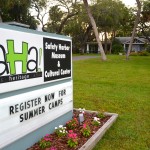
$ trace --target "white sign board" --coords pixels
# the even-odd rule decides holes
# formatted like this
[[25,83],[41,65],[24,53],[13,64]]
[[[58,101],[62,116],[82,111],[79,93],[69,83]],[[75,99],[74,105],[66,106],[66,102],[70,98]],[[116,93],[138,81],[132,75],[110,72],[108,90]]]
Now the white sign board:
[[2,29],[0,25],[0,35],[1,33],[0,40],[0,93],[2,93],[15,90],[29,87],[65,79],[72,78],[71,49],[72,49],[71,45],[71,38],[63,36],[55,37],[50,34],[43,35],[31,33],[29,33],[13,30],[3,28]]
[[31,132],[48,123],[66,113],[73,110],[72,82],[68,82],[46,88],[22,94],[15,96],[8,97],[0,100],[0,149],[14,141],[26,135]]

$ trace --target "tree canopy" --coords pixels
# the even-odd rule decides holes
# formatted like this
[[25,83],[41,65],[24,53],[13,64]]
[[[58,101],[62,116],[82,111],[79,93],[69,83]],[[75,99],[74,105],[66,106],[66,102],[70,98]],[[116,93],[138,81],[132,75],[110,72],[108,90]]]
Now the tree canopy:
[[[73,43],[74,51],[81,52],[83,53],[85,48],[86,42],[91,41],[96,41],[93,30],[83,4],[83,1],[79,0],[54,0],[56,1],[50,0],[23,0],[25,1],[17,0],[11,0],[3,1],[5,0],[0,0],[0,8],[1,12],[0,15],[3,22],[11,21],[15,21],[27,24],[29,24],[31,28],[35,29],[39,23],[43,31],[55,33],[68,35],[73,38]],[[124,5],[121,0],[91,0],[91,3],[88,4],[90,8],[97,26],[98,31],[101,36],[101,40],[105,42],[105,52],[109,51],[112,47],[108,48],[107,45],[108,42],[112,42],[115,36],[131,36],[134,24],[136,13],[136,8],[129,8]],[[150,27],[150,0],[143,0],[141,4],[142,4],[141,10],[140,21],[136,29],[136,35],[140,36],[144,36],[145,38],[149,39]]]
[[5,0],[7,1],[0,0],[1,17],[3,22],[12,21],[16,21],[22,23],[31,25],[30,26],[30,28],[36,29],[37,23],[38,23],[35,19],[31,14],[29,9],[31,4],[31,1],[29,0],[22,1],[20,0]]

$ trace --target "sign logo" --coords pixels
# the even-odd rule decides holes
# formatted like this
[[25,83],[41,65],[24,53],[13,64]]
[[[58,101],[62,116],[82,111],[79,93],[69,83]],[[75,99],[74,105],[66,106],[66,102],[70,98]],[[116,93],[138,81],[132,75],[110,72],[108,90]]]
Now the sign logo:
[[[15,52],[14,40],[8,40],[6,41],[7,45],[7,49],[2,45],[0,43],[0,83],[10,82],[15,81],[28,79],[33,78],[41,77],[42,75],[41,69],[37,66],[41,64],[42,49],[40,47],[39,51],[36,47],[32,46],[30,48],[28,43],[23,41],[22,44],[22,46],[21,53],[19,53]],[[21,67],[20,65],[19,68],[17,63],[21,63]],[[38,62],[39,59],[39,64]]]

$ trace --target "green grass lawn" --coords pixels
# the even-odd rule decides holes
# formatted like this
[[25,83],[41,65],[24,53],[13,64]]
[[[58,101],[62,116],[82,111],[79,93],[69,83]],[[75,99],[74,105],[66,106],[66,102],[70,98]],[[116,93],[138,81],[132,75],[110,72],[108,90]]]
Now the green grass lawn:
[[108,58],[107,62],[103,62],[99,59],[93,59],[77,61],[73,62],[73,68],[74,90],[74,108],[83,108],[91,110],[104,110],[108,112],[118,113],[119,117],[112,127],[110,128],[102,139],[93,150],[150,150],[150,56],[138,56],[130,57],[129,61],[125,61],[125,56],[107,56]]

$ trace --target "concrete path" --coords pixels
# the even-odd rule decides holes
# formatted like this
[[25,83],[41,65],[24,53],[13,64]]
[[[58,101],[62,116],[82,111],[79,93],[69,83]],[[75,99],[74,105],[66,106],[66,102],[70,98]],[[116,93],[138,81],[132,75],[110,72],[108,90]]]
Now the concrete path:
[[94,58],[99,58],[101,56],[73,56],[72,59],[74,61],[82,60]]

